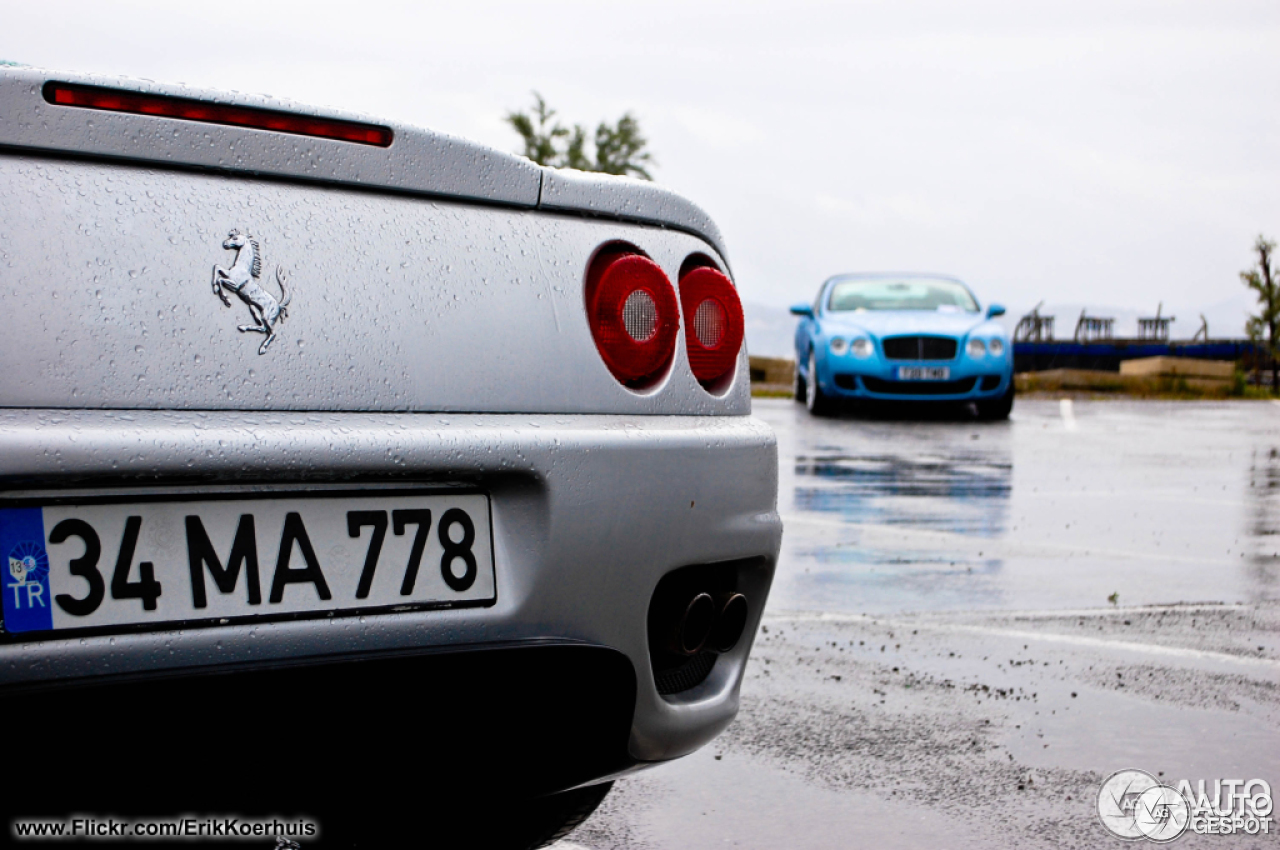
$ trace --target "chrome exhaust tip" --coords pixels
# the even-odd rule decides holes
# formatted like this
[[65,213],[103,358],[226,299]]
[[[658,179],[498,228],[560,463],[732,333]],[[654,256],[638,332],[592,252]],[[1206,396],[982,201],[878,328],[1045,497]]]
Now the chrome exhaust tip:
[[744,632],[749,612],[748,601],[743,594],[734,592],[721,595],[714,624],[707,641],[707,647],[719,653],[727,653],[734,648]]
[[714,600],[708,593],[702,592],[693,596],[687,604],[669,632],[666,648],[679,655],[688,656],[695,656],[704,648],[716,622],[717,608]]

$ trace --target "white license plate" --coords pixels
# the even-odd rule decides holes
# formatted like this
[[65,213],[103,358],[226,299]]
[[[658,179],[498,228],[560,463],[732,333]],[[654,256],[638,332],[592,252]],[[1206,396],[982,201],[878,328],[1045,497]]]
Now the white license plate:
[[13,633],[86,628],[108,628],[207,619],[274,616],[374,608],[483,604],[496,599],[488,496],[480,493],[374,494],[208,499],[168,498],[164,500],[0,507],[0,557],[4,558],[0,587],[3,595],[4,630]]
[[950,375],[949,367],[898,367],[898,380],[949,380]]

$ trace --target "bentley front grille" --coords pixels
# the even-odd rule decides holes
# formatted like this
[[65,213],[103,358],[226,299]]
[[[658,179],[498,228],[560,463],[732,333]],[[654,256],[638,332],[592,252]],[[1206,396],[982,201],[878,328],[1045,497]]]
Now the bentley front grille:
[[903,336],[885,339],[882,344],[885,357],[892,360],[951,360],[955,358],[957,350],[957,341],[951,338],[928,336]]

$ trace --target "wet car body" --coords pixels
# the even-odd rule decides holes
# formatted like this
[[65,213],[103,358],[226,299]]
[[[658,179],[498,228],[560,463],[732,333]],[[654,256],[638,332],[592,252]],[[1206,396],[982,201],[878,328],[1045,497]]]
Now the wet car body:
[[[132,814],[216,805],[308,812],[324,820],[390,824],[435,811],[437,831],[451,824],[480,835],[487,824],[458,814],[589,786],[702,747],[731,721],[749,648],[768,590],[779,546],[774,435],[751,415],[745,350],[734,349],[718,377],[702,380],[688,316],[673,318],[670,355],[645,377],[621,379],[604,360],[587,300],[595,267],[619,252],[686,298],[696,272],[725,287],[729,269],[716,225],[683,197],[637,181],[555,171],[445,135],[287,102],[136,81],[0,68],[0,220],[5,236],[0,301],[16,333],[0,336],[0,530],[10,563],[0,655],[0,700],[11,715],[37,718],[41,733],[15,759],[59,794],[25,802],[30,814],[118,802]],[[672,647],[681,610],[705,594],[719,607],[736,598],[739,640]],[[377,790],[350,798],[353,776]],[[162,753],[174,772],[154,769]]]
[[[984,312],[965,284],[953,278],[912,273],[867,273],[834,276],[823,284],[813,305],[800,304],[790,310],[801,319],[795,332],[797,397],[817,413],[829,412],[844,402],[976,403],[980,417],[1007,418],[1013,399],[1013,356],[1006,331],[992,319],[1004,313],[1004,308],[993,304]],[[899,305],[890,300],[863,299],[856,294],[860,287],[920,287],[922,294]]]

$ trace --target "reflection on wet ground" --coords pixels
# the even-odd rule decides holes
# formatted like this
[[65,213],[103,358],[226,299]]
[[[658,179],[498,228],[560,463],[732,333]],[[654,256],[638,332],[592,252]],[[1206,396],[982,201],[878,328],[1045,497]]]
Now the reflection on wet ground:
[[1254,601],[1278,597],[1280,568],[1280,406],[1264,403],[1219,404],[1021,401],[1008,423],[924,420],[815,419],[789,400],[758,400],[754,411],[779,434],[781,510],[787,530],[770,609],[880,612],[1101,605],[1114,593],[1122,604],[1186,601]]
[[[831,595],[886,601],[870,607],[877,610],[901,592],[912,598],[928,598],[935,605],[996,603],[988,583],[972,580],[972,575],[987,576],[1000,569],[1000,561],[982,556],[958,559],[955,551],[940,551],[936,546],[912,547],[899,538],[890,538],[887,545],[860,527],[901,528],[987,538],[999,537],[1006,530],[1012,468],[1007,455],[978,452],[962,444],[951,456],[928,453],[907,457],[896,454],[856,456],[838,454],[843,447],[818,445],[813,456],[797,456],[793,467],[797,482],[792,492],[795,512],[830,516],[847,526],[840,540],[790,549],[800,559],[811,562],[804,577],[813,583],[806,601],[820,604]],[[965,575],[963,582],[950,582],[949,577]]]
[[[837,453],[795,457],[794,474],[803,480],[806,475],[817,480],[794,487],[794,502],[796,510],[838,513],[847,522],[872,522],[891,525],[900,524],[992,537],[1003,532],[1010,489],[1012,463],[974,452],[958,452],[952,456],[919,456],[910,458],[894,455],[845,456]],[[838,447],[818,447],[818,451],[831,450],[840,451]]]

